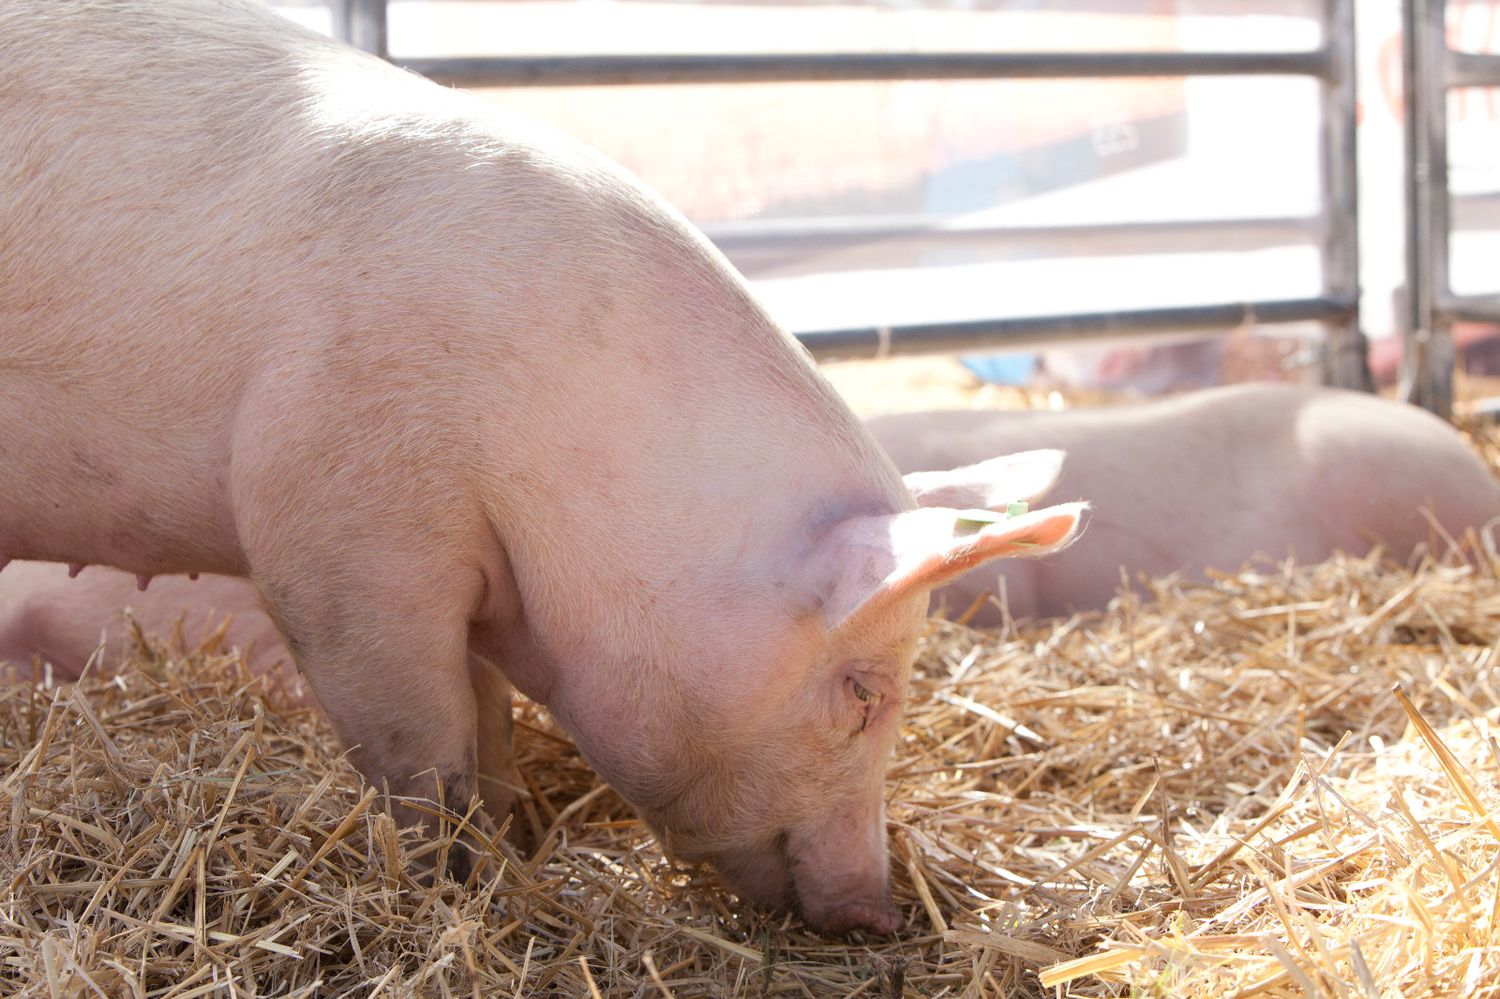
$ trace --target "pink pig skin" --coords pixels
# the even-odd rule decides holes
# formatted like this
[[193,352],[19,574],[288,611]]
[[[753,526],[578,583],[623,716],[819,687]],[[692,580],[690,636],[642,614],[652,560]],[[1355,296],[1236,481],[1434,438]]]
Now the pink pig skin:
[[901,922],[888,897],[881,786],[930,589],[981,560],[1065,544],[1080,516],[1074,506],[964,536],[953,510],[917,509],[901,478],[791,339],[766,316],[722,258],[672,210],[595,153],[486,105],[316,36],[245,0],[8,0],[0,5],[0,512],[0,557],[108,565],[142,576],[198,571],[250,577],[359,768],[398,795],[483,796],[493,814],[510,810],[509,683],[548,706],[591,762],[683,857],[713,860],[752,902],[798,906],[816,927],[891,932]]
[[[1121,585],[1121,573],[1199,577],[1206,567],[1232,571],[1257,556],[1319,562],[1337,550],[1362,554],[1376,541],[1402,561],[1431,541],[1439,555],[1447,546],[1421,511],[1428,506],[1453,538],[1500,515],[1500,492],[1488,469],[1455,429],[1420,409],[1359,393],[1284,385],[1246,385],[1207,390],[1142,404],[1049,412],[956,411],[882,416],[867,425],[903,472],[950,468],[1022,449],[1058,448],[1068,456],[1049,498],[1089,497],[1093,512],[1081,543],[1047,558],[997,569],[981,568],[943,589],[938,598],[949,614],[961,613],[1003,579],[1010,613],[1019,617],[1060,615],[1105,607]],[[975,618],[977,624],[998,624],[1001,611],[990,601]]]

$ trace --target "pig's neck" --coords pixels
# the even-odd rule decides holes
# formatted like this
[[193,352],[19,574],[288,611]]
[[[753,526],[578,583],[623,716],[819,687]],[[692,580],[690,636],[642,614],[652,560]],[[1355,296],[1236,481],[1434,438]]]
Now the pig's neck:
[[796,599],[800,560],[821,528],[847,515],[898,511],[910,503],[897,473],[831,388],[750,300],[728,269],[708,267],[670,279],[703,289],[697,296],[669,295],[648,276],[610,294],[614,312],[600,315],[597,301],[559,305],[556,328],[571,333],[578,349],[533,352],[519,366],[528,376],[505,386],[518,404],[507,407],[494,514],[530,632],[564,686],[589,673],[617,686],[634,675],[691,670],[735,660],[734,646],[776,628]]

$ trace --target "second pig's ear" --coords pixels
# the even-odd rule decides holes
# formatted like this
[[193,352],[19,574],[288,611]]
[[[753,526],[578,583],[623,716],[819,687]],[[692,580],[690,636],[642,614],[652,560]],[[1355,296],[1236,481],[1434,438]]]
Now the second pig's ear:
[[920,507],[942,507],[999,509],[1014,501],[1029,501],[1049,491],[1059,478],[1065,455],[1064,451],[1047,449],[1023,452],[997,457],[972,465],[945,471],[914,472],[903,477]]
[[892,515],[853,518],[838,525],[820,545],[816,563],[833,574],[821,580],[823,621],[831,631],[859,624],[902,599],[922,594],[989,560],[1000,557],[1030,557],[1061,549],[1075,538],[1086,503],[1068,503],[989,523],[967,522],[955,508],[925,508]]

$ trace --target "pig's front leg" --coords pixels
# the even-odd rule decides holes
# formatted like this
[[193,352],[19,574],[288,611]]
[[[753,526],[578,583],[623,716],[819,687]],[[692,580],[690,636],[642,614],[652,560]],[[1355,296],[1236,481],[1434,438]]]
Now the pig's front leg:
[[[275,465],[247,479],[242,495],[250,514],[242,518],[240,533],[250,571],[293,656],[366,780],[396,797],[438,801],[461,815],[477,792],[476,701],[469,668],[468,641],[469,619],[484,590],[484,578],[472,559],[472,539],[437,512],[405,505],[410,494],[370,473],[366,493],[330,494],[326,479],[317,493],[293,489],[271,494],[268,485],[289,480]],[[393,812],[403,825],[417,820],[435,831],[439,824],[419,808],[393,801]],[[466,846],[449,852],[449,869],[457,880],[468,874],[472,858]],[[284,447],[276,458],[296,451]]]
[[[496,538],[466,474],[473,462],[441,449],[450,439],[421,384],[372,385],[370,372],[340,370],[346,358],[331,356],[300,361],[244,401],[231,444],[227,486],[243,560],[292,654],[365,779],[395,796],[438,801],[462,815],[478,790],[476,699],[469,666],[469,625],[493,587]],[[433,831],[438,823],[419,808],[393,801],[393,812],[401,823],[419,820]],[[471,851],[461,846],[449,852],[449,869],[458,879],[471,869]]]
[[[466,625],[458,599],[435,600],[430,581],[403,586],[391,578],[352,581],[344,576],[338,593],[327,593],[292,576],[273,570],[256,575],[291,651],[364,778],[397,798],[440,800],[450,812],[463,813],[478,790],[475,695],[468,667]],[[440,823],[420,808],[393,800],[392,811],[402,825],[420,821],[430,830],[439,830]],[[449,852],[449,872],[460,881],[473,866],[465,847]]]

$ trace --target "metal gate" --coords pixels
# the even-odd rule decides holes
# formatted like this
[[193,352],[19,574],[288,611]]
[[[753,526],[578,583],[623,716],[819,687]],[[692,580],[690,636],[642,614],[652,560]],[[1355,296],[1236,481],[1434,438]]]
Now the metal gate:
[[[784,55],[681,55],[423,58],[397,60],[404,66],[444,83],[466,86],[537,86],[1037,78],[1104,78],[1218,76],[1304,76],[1320,81],[1320,215],[1307,221],[1319,236],[1323,290],[1314,297],[998,319],[793,332],[817,358],[845,358],[883,354],[1017,348],[1167,332],[1233,329],[1248,325],[1319,322],[1326,328],[1322,375],[1326,383],[1355,388],[1369,387],[1365,340],[1360,330],[1358,288],[1354,0],[1322,0],[1322,43],[1316,50],[1289,52],[976,52],[929,54],[839,53]],[[333,0],[335,31],[346,41],[389,59],[386,0]],[[1101,233],[1105,227],[1070,227],[1068,233],[1081,240]],[[1212,224],[1250,229],[1255,222],[1225,218]]]

